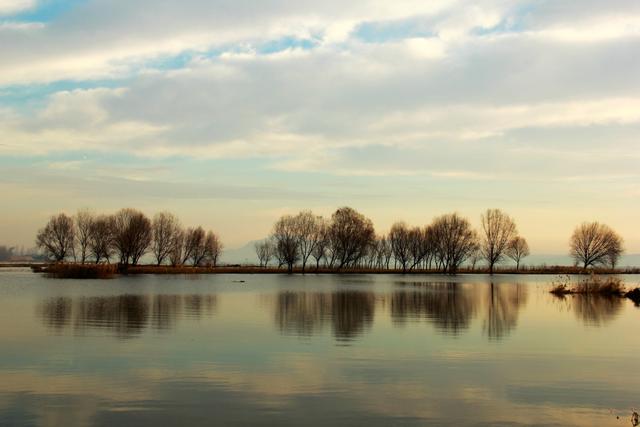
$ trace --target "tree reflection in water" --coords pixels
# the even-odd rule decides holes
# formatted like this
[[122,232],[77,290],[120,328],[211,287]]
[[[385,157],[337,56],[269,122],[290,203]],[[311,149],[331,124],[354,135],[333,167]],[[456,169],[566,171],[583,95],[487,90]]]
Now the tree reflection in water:
[[604,326],[616,317],[621,311],[626,300],[617,296],[613,296],[594,294],[574,294],[566,296],[554,294],[554,297],[567,303],[567,307],[574,312],[575,316],[589,326]]
[[191,315],[199,316],[203,313],[212,314],[215,310],[217,302],[217,295],[119,295],[117,296],[82,297],[60,297],[52,298],[42,301],[37,308],[37,313],[45,324],[61,332],[67,328],[71,328],[76,333],[82,333],[90,329],[108,329],[120,338],[127,338],[136,336],[148,327],[161,331],[173,329],[178,318],[184,313]]
[[333,322],[333,331],[337,339],[347,341],[352,339],[364,331],[370,328],[373,321],[375,306],[375,297],[373,293],[369,292],[363,292],[352,291],[348,292],[339,292],[332,294]]
[[504,284],[487,286],[446,282],[402,282],[395,284],[403,289],[389,293],[378,293],[358,291],[342,291],[330,293],[316,293],[288,291],[279,293],[275,298],[275,318],[276,324],[282,333],[303,336],[319,334],[330,325],[336,339],[350,341],[371,327],[376,309],[384,311],[387,306],[394,325],[401,326],[412,320],[425,320],[431,322],[439,333],[455,336],[469,329],[472,321],[479,313],[483,314],[483,329],[490,339],[500,339],[505,336],[516,326],[519,311],[527,302],[527,288],[519,284]]
[[392,318],[395,324],[402,325],[409,319],[418,319],[422,318],[432,321],[438,331],[450,335],[456,335],[469,328],[471,320],[475,314],[477,305],[473,290],[464,288],[464,284],[452,283],[413,282],[408,284],[402,282],[402,285],[409,285],[420,290],[402,291],[394,292],[391,296],[390,310]]
[[334,335],[339,341],[350,341],[370,327],[373,320],[375,309],[375,296],[372,292],[349,291],[330,293],[282,292],[276,296],[275,305],[275,320],[281,332],[303,336],[308,336],[319,333],[330,324]]
[[495,284],[492,282],[489,286],[486,298],[486,310],[483,328],[489,339],[498,340],[506,336],[516,327],[518,318],[519,310],[526,304],[527,298],[527,287],[521,284]]
[[321,331],[330,320],[332,311],[330,294],[324,293],[290,292],[281,292],[276,296],[275,311],[275,319],[280,331],[287,334],[291,334],[301,336],[311,336]]

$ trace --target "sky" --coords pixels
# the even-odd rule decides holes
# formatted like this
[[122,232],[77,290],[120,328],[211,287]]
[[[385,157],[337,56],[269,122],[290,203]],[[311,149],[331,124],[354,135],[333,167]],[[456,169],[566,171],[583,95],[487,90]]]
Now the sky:
[[387,231],[396,219],[423,226],[440,214],[457,211],[479,226],[482,210],[498,207],[513,216],[534,253],[566,253],[570,235],[577,223],[596,220],[609,224],[624,237],[627,252],[640,252],[640,3],[636,0],[526,0],[520,1],[384,0],[262,0],[0,0],[0,244],[33,246],[35,233],[53,213],[87,208],[110,213],[122,207],[137,207],[150,215],[164,209],[178,214],[185,226],[202,225],[218,232],[229,249],[266,236],[279,215],[306,209],[325,215],[348,204],[371,218],[380,234]]

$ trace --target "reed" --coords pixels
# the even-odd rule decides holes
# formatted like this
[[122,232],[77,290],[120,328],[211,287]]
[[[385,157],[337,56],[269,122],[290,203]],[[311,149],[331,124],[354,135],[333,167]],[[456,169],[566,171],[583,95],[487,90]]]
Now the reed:
[[572,285],[570,277],[564,277],[554,283],[550,292],[556,295],[579,294],[585,295],[588,294],[594,294],[606,296],[625,296],[625,288],[622,280],[617,277],[608,277],[604,278],[593,274],[590,277]]
[[114,277],[118,272],[118,266],[114,264],[86,264],[64,263],[60,263],[47,266],[40,271],[44,272],[49,277],[63,279],[108,279]]
[[[181,265],[177,266],[159,265],[88,264],[66,263],[59,263],[46,265],[31,265],[32,271],[37,272],[48,273],[52,277],[75,278],[110,278],[117,274],[181,274],[185,275],[196,274],[287,274],[286,267],[279,268],[274,266],[262,267],[251,265],[198,266]],[[579,267],[555,266],[540,266],[536,267],[523,267],[518,270],[509,268],[494,268],[494,274],[512,274],[580,275],[591,274],[587,280],[576,285],[570,286],[565,289],[559,287],[553,293],[577,293],[598,292],[599,287],[603,287],[602,293],[607,292],[607,281],[601,277],[616,274],[635,274],[640,273],[640,269],[592,270],[586,271]],[[439,269],[414,268],[404,272],[400,269],[375,267],[353,267],[345,268],[308,266],[304,271],[298,266],[292,269],[293,274],[388,274],[401,275],[448,274]],[[456,274],[489,274],[488,268],[469,268],[465,267],[458,270]]]

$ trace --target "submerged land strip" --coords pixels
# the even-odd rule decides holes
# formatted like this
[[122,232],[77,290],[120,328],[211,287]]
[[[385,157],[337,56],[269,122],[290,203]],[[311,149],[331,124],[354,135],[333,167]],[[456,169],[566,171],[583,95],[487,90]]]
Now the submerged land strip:
[[[449,274],[441,269],[417,269],[404,270],[400,268],[354,267],[343,268],[317,267],[294,267],[290,272],[287,267],[246,265],[196,266],[140,265],[61,263],[4,264],[0,263],[0,267],[30,267],[34,272],[45,273],[53,277],[73,278],[78,277],[109,277],[120,274],[128,275],[145,274],[285,274],[289,273],[298,274],[396,274],[400,275],[441,274]],[[525,266],[518,269],[509,267],[499,268],[494,268],[493,274],[506,274],[569,275],[617,275],[640,274],[640,268],[632,267],[611,269],[607,268],[599,268],[586,270],[580,267],[566,266]],[[489,268],[468,268],[462,267],[455,274],[490,274]]]

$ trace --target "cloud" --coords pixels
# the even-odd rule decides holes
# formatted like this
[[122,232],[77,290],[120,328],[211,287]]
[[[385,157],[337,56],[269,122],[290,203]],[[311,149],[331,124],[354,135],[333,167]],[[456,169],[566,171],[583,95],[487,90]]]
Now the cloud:
[[[127,1],[121,0],[93,0],[76,6],[37,31],[0,31],[0,84],[27,84],[33,82],[49,82],[64,79],[97,79],[129,76],[138,70],[136,64],[163,56],[179,54],[183,52],[203,52],[288,37],[317,39],[320,46],[334,46],[350,42],[358,26],[375,23],[381,30],[389,23],[411,23],[412,28],[430,32],[434,38],[426,41],[407,33],[406,38],[413,39],[414,51],[439,56],[451,44],[466,42],[479,31],[494,34],[528,33],[530,37],[550,38],[554,40],[587,41],[637,36],[640,10],[632,1],[617,1],[606,8],[594,2],[588,11],[564,1],[531,5],[500,0],[484,0],[473,5],[459,3],[453,0],[421,1],[401,0],[390,3],[378,0],[354,0],[347,4],[334,0],[289,2],[273,0],[263,2],[190,0],[186,2]],[[0,6],[0,13],[34,6],[33,2],[25,0],[5,0]],[[7,25],[27,28],[38,23],[12,23]]]
[[[571,167],[555,165],[564,153],[558,151],[534,152],[546,143],[541,130],[552,130],[563,134],[563,147],[586,140],[581,128],[602,129],[600,140],[589,140],[573,153],[601,152],[601,140],[616,141],[628,150],[634,142],[615,134],[619,128],[633,129],[640,124],[640,82],[640,61],[629,55],[636,43],[627,39],[580,45],[568,57],[566,47],[525,34],[499,38],[485,37],[449,44],[432,37],[375,43],[352,40],[344,46],[322,46],[309,50],[288,49],[271,54],[245,53],[212,57],[196,56],[179,68],[142,73],[122,83],[122,87],[67,90],[52,93],[43,105],[22,114],[9,108],[0,119],[5,153],[46,153],[79,150],[129,153],[143,158],[188,157],[196,159],[262,159],[270,170],[373,176],[424,176],[475,179],[517,174],[540,168],[528,158],[544,159],[555,174],[580,175],[579,167],[593,164],[593,158],[586,158]],[[611,169],[624,153],[608,148]],[[601,65],[626,60],[627,70]],[[416,46],[426,51],[416,55]]]
[[27,31],[38,30],[44,28],[44,24],[37,22],[13,22],[10,21],[6,22],[0,22],[0,32],[7,31]]
[[0,16],[14,14],[14,13],[33,8],[35,5],[35,0],[0,0]]
[[[478,2],[404,0],[304,1],[159,1],[92,0],[76,3],[49,17],[45,3],[0,1],[0,160],[3,166],[17,162],[16,176],[30,175],[29,159],[48,159],[39,164],[65,181],[53,190],[60,191],[84,173],[93,176],[109,162],[129,160],[134,171],[120,171],[135,193],[155,197],[164,186],[173,194],[218,193],[218,189],[201,188],[201,177],[227,183],[243,182],[250,189],[267,180],[272,188],[295,185],[300,195],[323,179],[339,204],[356,202],[371,181],[380,187],[369,190],[400,197],[429,188],[431,196],[460,200],[480,199],[483,192],[494,194],[494,200],[552,200],[545,188],[553,187],[556,201],[579,200],[634,194],[629,182],[636,176],[640,122],[640,3],[633,0],[548,0],[536,1],[482,0]],[[173,160],[185,162],[168,177],[139,170]],[[246,199],[265,200],[271,193],[239,189]],[[205,164],[197,177],[191,169],[194,164]],[[104,160],[79,162],[83,155]]]

